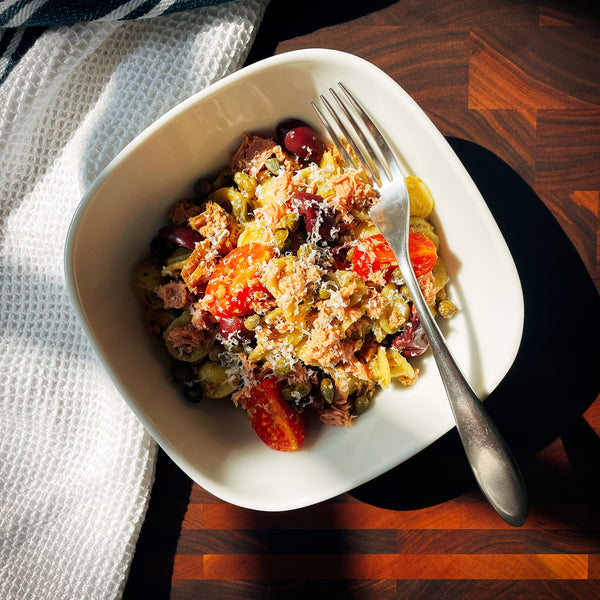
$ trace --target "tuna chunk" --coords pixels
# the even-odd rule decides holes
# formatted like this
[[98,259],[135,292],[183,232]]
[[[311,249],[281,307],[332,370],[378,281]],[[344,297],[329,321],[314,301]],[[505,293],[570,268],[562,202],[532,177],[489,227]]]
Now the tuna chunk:
[[253,176],[256,176],[264,166],[266,160],[275,155],[280,154],[280,147],[273,139],[261,137],[247,131],[243,137],[242,143],[235,153],[231,156],[230,163],[230,167],[233,172],[243,171],[248,173]]
[[190,324],[179,327],[175,327],[168,335],[168,341],[172,344],[173,348],[178,349],[184,354],[189,354],[195,349],[203,345],[209,336],[206,331],[202,331]]
[[155,294],[164,302],[164,308],[169,308],[180,309],[185,307],[189,299],[189,295],[186,286],[183,282],[175,282],[175,281],[157,287],[155,290]]
[[236,246],[238,237],[238,229],[234,218],[219,205],[213,202],[209,202],[202,213],[189,219],[188,224],[201,235],[209,240],[212,248],[222,255],[229,253]]
[[198,243],[182,269],[181,274],[190,292],[197,293],[201,287],[207,283],[213,270],[217,263],[217,252],[212,248],[209,240],[203,240]]
[[348,169],[332,180],[336,196],[338,207],[349,211],[354,209],[369,208],[377,197],[377,193],[373,189],[370,184],[364,182],[359,172],[353,169]]

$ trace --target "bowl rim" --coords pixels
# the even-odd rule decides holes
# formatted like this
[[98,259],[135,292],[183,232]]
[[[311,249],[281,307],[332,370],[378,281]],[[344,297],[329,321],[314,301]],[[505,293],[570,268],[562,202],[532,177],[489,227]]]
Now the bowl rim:
[[[78,226],[91,200],[120,163],[155,133],[188,109],[241,79],[251,78],[256,74],[276,66],[300,62],[320,61],[340,63],[350,66],[361,64],[365,68],[374,70],[385,77],[414,103],[402,87],[381,69],[361,57],[343,51],[320,48],[312,48],[287,52],[267,58],[247,66],[219,80],[178,103],[155,120],[124,146],[103,168],[83,195],[71,219],[65,243],[64,268],[68,294],[78,319],[100,362],[118,391],[138,419],[163,450],[188,474],[193,468],[192,464],[173,447],[145,416],[137,402],[133,399],[111,367],[87,317],[79,295],[74,255]],[[342,485],[321,495],[316,494],[310,502],[290,503],[278,505],[271,503],[244,502],[242,498],[227,497],[217,486],[200,483],[208,491],[236,505],[253,509],[268,511],[290,510],[314,504],[345,492],[382,474],[410,457],[406,457],[399,462],[393,461],[374,470],[367,478],[348,486]],[[512,273],[520,292],[520,303],[511,356],[507,358],[507,367],[495,388],[508,371],[517,354],[523,333],[524,315],[524,303],[520,279],[507,245],[507,260],[512,261]],[[440,140],[450,148],[449,157],[466,175],[465,182],[481,196],[470,176],[439,130],[433,127]],[[425,444],[421,450],[440,437],[436,436]],[[498,233],[506,245],[499,228]],[[446,432],[452,428],[452,423]]]

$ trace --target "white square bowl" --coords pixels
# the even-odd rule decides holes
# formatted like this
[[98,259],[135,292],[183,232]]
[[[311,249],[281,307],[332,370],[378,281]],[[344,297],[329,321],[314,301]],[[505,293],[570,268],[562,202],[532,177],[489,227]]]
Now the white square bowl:
[[451,350],[482,400],[503,378],[515,358],[521,338],[524,312],[521,285],[510,253],[480,193],[448,143],[414,101],[391,78],[370,63],[347,53],[317,49],[286,53],[249,66],[198,93],[164,115],[126,147],[99,176],[82,200],[71,223],[65,250],[65,268],[70,295],[91,342],[123,398],[166,453],[199,485],[226,501],[248,508],[270,511],[295,509],[328,499],[368,481],[414,455],[453,427],[453,418],[430,351],[418,361],[422,376],[413,388],[391,388],[378,394],[370,409],[350,428],[337,428],[309,421],[306,442],[298,452],[280,453],[267,448],[254,433],[244,412],[228,401],[205,401],[195,405],[186,402],[169,379],[167,361],[151,342],[142,322],[142,309],[130,290],[129,279],[134,264],[147,253],[149,242],[166,219],[169,207],[190,189],[194,181],[223,167],[245,131],[271,131],[281,119],[292,116],[319,125],[310,102],[343,80],[386,131],[409,170],[427,182],[437,202],[433,218],[442,236],[442,251],[451,277],[450,294],[461,312],[443,327]]

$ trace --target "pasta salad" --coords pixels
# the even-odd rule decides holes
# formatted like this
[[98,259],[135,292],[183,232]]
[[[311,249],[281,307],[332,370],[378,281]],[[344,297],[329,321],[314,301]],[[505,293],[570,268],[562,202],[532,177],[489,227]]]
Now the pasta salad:
[[[418,369],[409,361],[427,350],[428,342],[391,250],[372,222],[367,211],[379,198],[365,174],[344,164],[339,154],[304,121],[289,119],[278,124],[272,136],[247,132],[225,168],[212,180],[198,180],[191,195],[174,203],[167,221],[150,243],[150,255],[138,263],[132,274],[132,288],[144,306],[144,320],[152,339],[165,347],[172,360],[172,374],[188,401],[229,398],[246,413],[255,432],[270,447],[281,452],[299,449],[305,436],[305,412],[314,410],[324,424],[347,427],[368,408],[376,389],[392,385],[411,386],[418,380]],[[446,294],[448,278],[443,259],[439,255],[439,237],[429,218],[435,202],[425,182],[411,175],[407,179],[411,208],[409,255],[420,286],[432,311],[444,318],[451,318],[457,310]]]

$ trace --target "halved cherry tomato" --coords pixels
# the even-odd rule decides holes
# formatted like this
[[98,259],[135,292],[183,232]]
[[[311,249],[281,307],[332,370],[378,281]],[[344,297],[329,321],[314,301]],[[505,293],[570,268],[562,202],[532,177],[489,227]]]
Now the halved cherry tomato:
[[253,313],[252,303],[271,296],[259,278],[259,273],[262,266],[274,256],[274,251],[270,246],[260,243],[250,243],[236,248],[226,255],[223,259],[215,268],[206,287],[205,295],[207,308],[215,317],[242,317]]
[[293,451],[298,449],[303,442],[305,435],[305,427],[302,415],[291,408],[282,395],[280,389],[282,384],[274,376],[260,382],[253,391],[252,397],[248,399],[246,405],[247,411],[252,427],[264,443],[271,448],[278,451]]
[[433,270],[438,258],[436,248],[434,243],[428,236],[414,232],[409,232],[409,255],[412,266],[416,276],[419,277],[428,273]]
[[[384,276],[387,280],[398,265],[395,257],[389,245],[382,234],[377,234],[360,241],[355,248],[352,257],[352,269],[357,273],[367,279],[378,271],[383,271]],[[410,231],[409,236],[409,257],[417,278],[430,272],[437,261],[437,253],[434,243],[427,236]]]

